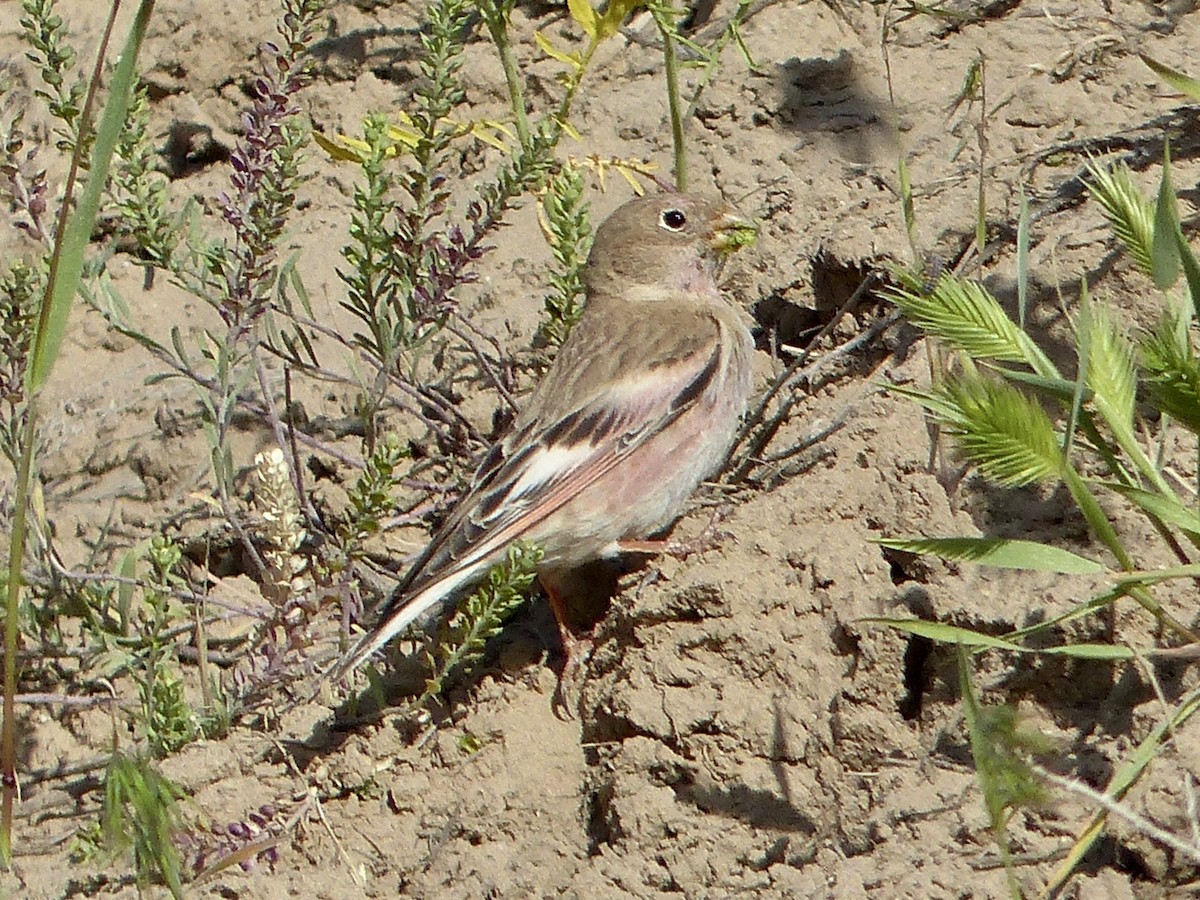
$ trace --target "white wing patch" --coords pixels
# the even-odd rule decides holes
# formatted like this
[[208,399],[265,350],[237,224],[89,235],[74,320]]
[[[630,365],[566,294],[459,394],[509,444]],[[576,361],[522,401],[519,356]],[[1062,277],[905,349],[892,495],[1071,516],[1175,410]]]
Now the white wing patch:
[[567,446],[556,446],[538,450],[529,460],[520,476],[513,484],[507,494],[507,500],[511,501],[536,490],[578,467],[580,463],[595,453],[595,449],[587,444],[574,444]]

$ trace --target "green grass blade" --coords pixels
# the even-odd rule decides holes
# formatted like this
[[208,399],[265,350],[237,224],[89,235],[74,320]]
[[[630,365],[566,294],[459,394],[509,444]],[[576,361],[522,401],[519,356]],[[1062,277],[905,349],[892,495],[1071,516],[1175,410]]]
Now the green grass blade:
[[1093,532],[1114,555],[1123,569],[1129,570],[1134,568],[1130,557],[1120,540],[1113,525],[1081,476],[1072,467],[1067,467],[1063,473],[1063,481],[1075,503],[1083,514]]
[[1200,299],[1200,265],[1190,247],[1187,243],[1180,228],[1176,233],[1177,248],[1188,288],[1189,319],[1194,320],[1197,316],[1197,304]]
[[664,76],[667,92],[669,116],[671,126],[673,153],[673,171],[676,187],[683,192],[687,190],[688,180],[683,112],[681,107],[676,40],[678,33],[679,13],[673,0],[659,0],[650,6],[650,11],[663,42]]
[[976,765],[976,771],[993,829],[1000,829],[1002,825],[1001,806],[992,790],[986,763],[989,754],[983,750],[979,725],[980,706],[970,675],[970,659],[960,644],[958,656],[959,684],[966,724]]
[[1120,645],[1105,644],[1079,643],[1045,648],[1040,648],[1034,652],[1085,660],[1112,661],[1123,661],[1135,658],[1136,653],[1132,648]]
[[1093,615],[1111,606],[1126,593],[1125,589],[1119,587],[1110,589],[1085,601],[1058,615],[1047,618],[1025,627],[1014,630],[1004,636],[1008,641],[1019,642],[1033,635],[1049,633],[1061,626],[1084,617]]
[[1029,232],[1030,218],[1028,198],[1022,186],[1019,198],[1019,215],[1017,231],[1017,281],[1018,303],[1018,325],[1024,331],[1028,320],[1028,293],[1030,237]]
[[1147,66],[1172,87],[1195,100],[1200,102],[1200,81],[1168,66],[1144,54],[1138,53],[1139,57]]
[[34,347],[30,355],[28,380],[30,393],[34,394],[42,387],[56,359],[83,268],[85,253],[99,208],[114,150],[121,132],[132,93],[138,54],[155,0],[142,0],[109,84],[108,95],[91,150],[88,179],[77,206],[67,219],[57,251],[57,265],[52,266],[49,290],[49,303],[43,305]]
[[1156,203],[1151,254],[1151,273],[1155,286],[1162,290],[1171,287],[1178,278],[1180,263],[1177,236],[1180,226],[1170,171],[1170,149],[1168,141],[1164,148],[1163,170]]
[[921,538],[917,539],[887,538],[875,541],[882,546],[915,554],[940,556],[945,559],[970,562],[997,567],[1077,575],[1097,575],[1105,572],[1105,567],[1100,563],[1059,548],[1026,540],[990,538],[951,537],[947,538]]
[[1091,353],[1093,326],[1092,304],[1087,286],[1086,279],[1081,278],[1080,307],[1079,317],[1076,329],[1076,347],[1078,366],[1063,441],[1063,452],[1064,460],[1069,460],[1073,447],[1074,438],[1079,420],[1091,361]]
[[[1031,387],[1035,390],[1065,404],[1069,404],[1075,395],[1078,382],[1058,377],[1044,377],[1034,373],[1011,369],[1000,366],[990,366],[989,370],[997,373],[1007,380]],[[1090,402],[1093,395],[1091,390],[1085,386],[1082,397],[1084,403]]]
[[1129,647],[1118,645],[1084,643],[1034,648],[1024,646],[1006,637],[988,635],[962,627],[919,619],[903,619],[880,617],[869,617],[858,621],[879,625],[948,645],[954,645],[974,653],[986,650],[999,650],[1025,654],[1061,656],[1083,660],[1122,661],[1135,658],[1137,652]]
[[1143,586],[1165,581],[1184,579],[1195,580],[1200,578],[1200,564],[1188,564],[1178,566],[1138,571],[1128,571],[1115,576],[1113,580],[1124,589],[1130,586]]
[[969,649],[995,649],[1016,652],[1024,652],[1025,648],[999,637],[984,634],[962,627],[919,619],[902,619],[883,617],[868,617],[858,621],[867,623],[881,625],[916,636],[922,637],[945,644],[960,645]]
[[1194,538],[1200,538],[1200,517],[1192,510],[1183,505],[1177,498],[1164,496],[1158,493],[1122,483],[1105,483],[1104,486],[1120,494],[1144,511],[1164,523],[1177,528]]
[[[1094,533],[1116,558],[1120,567],[1128,572],[1136,569],[1132,558],[1122,543],[1113,525],[1081,476],[1072,467],[1067,467],[1062,475],[1062,480]],[[1146,589],[1143,583],[1131,583],[1125,587],[1128,595],[1157,618],[1164,625],[1190,642],[1200,641],[1200,637],[1185,625],[1163,610],[1162,606]]]
[[913,257],[913,262],[915,266],[919,258],[916,242],[915,219],[915,210],[910,172],[907,162],[906,155],[902,150],[898,156],[897,165],[901,206],[905,231]]
[[[0,728],[0,766],[4,783],[0,805],[0,863],[11,865],[13,807],[16,800],[16,729],[14,699],[17,681],[18,614],[21,588],[20,575],[25,547],[27,514],[34,478],[34,452],[38,415],[38,393],[54,364],[83,267],[83,255],[93,227],[116,141],[123,125],[130,98],[137,56],[155,0],[141,0],[119,61],[111,80],[108,100],[91,151],[88,183],[77,206],[72,207],[75,179],[80,167],[79,151],[73,156],[60,211],[45,298],[42,304],[26,377],[29,397],[24,428],[25,438],[17,479],[9,545],[9,569],[6,588],[3,722]],[[114,2],[80,121],[81,132],[87,130],[116,6]]]
[[145,543],[141,543],[123,555],[119,570],[119,574],[124,580],[116,586],[117,602],[117,610],[122,636],[130,636],[133,616],[134,584],[137,574],[137,565],[145,552]]

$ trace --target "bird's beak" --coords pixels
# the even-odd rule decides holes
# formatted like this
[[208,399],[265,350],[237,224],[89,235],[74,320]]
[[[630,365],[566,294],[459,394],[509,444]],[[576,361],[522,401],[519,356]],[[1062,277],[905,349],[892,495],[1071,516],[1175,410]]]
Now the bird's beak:
[[711,245],[718,255],[724,256],[735,252],[743,247],[751,245],[757,240],[758,228],[756,223],[742,216],[729,207],[724,207],[714,215],[711,221]]

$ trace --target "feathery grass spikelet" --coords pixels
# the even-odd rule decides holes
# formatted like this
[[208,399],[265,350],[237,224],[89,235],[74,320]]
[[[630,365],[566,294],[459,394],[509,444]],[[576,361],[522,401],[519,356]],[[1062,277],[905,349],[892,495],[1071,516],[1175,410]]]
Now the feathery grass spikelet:
[[296,554],[306,535],[295,490],[292,484],[283,451],[276,447],[256,455],[254,460],[255,500],[261,519],[260,532],[266,546],[263,551],[263,556],[269,567],[271,599],[280,603],[290,595],[295,585],[295,578],[303,569],[304,561]]

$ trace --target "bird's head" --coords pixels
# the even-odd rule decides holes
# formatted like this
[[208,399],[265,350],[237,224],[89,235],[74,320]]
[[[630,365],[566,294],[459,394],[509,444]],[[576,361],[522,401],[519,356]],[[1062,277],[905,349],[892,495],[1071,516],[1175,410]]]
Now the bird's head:
[[698,276],[711,277],[716,263],[730,253],[753,242],[757,233],[756,226],[724,202],[686,193],[663,193],[631,200],[617,210],[598,228],[585,272],[585,279],[591,292],[626,292],[640,288],[675,288]]

